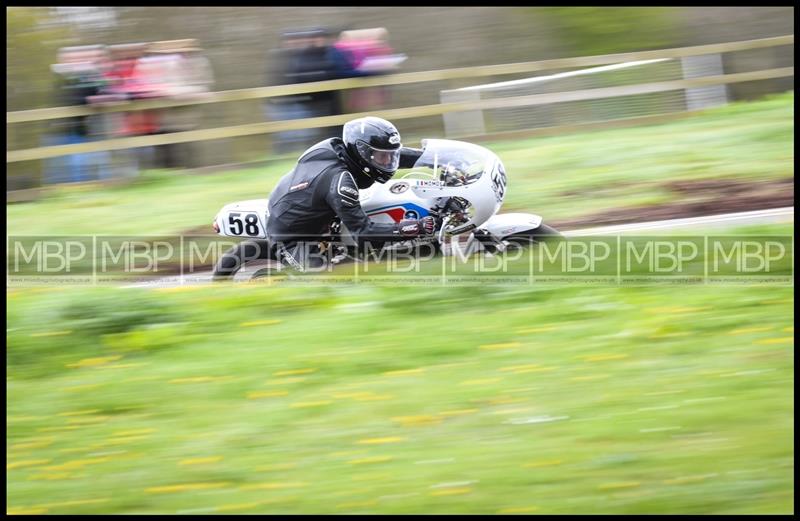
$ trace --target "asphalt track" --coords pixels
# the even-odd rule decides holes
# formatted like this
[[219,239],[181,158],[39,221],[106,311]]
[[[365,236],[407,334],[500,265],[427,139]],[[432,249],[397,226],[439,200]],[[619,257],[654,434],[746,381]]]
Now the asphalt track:
[[[561,232],[568,237],[610,235],[646,234],[651,233],[660,234],[666,231],[677,231],[686,232],[696,228],[705,231],[725,229],[735,226],[781,223],[792,223],[794,219],[794,207],[785,207],[772,209],[714,215],[611,226],[588,228]],[[147,287],[156,287],[160,288],[196,284],[211,283],[211,270],[188,275],[168,277],[122,286],[126,288]]]

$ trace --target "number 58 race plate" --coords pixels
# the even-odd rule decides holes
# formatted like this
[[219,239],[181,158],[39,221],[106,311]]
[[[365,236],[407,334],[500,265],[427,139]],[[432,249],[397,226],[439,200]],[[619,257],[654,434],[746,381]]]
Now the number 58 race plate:
[[268,199],[258,199],[254,200],[241,201],[227,205],[218,213],[215,219],[215,227],[220,235],[245,238],[266,238],[266,227],[268,215]]
[[225,227],[225,234],[230,236],[243,237],[266,238],[265,226],[258,214],[254,211],[230,211],[224,217],[223,223]]

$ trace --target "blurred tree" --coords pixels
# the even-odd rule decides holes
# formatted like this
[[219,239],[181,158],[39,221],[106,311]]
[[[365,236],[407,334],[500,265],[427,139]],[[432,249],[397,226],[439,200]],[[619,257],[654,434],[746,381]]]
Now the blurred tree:
[[[7,111],[26,110],[53,106],[55,88],[50,65],[55,63],[58,47],[74,43],[74,37],[69,29],[50,23],[48,10],[43,8],[27,7],[8,7],[7,12]],[[41,138],[47,124],[38,122],[7,125],[7,150],[36,147],[41,145]],[[13,163],[7,164],[7,189],[26,188],[39,185],[41,170],[41,160],[31,162]]]
[[543,16],[553,25],[554,31],[573,55],[593,55],[663,48],[680,45],[684,37],[680,21],[677,17],[678,11],[674,8],[650,7],[545,7],[527,9],[532,16]]
[[55,63],[58,47],[74,43],[74,37],[68,28],[49,23],[49,12],[43,8],[14,7],[7,9],[7,98],[8,110],[25,110],[44,107],[51,103],[53,92],[50,65]]

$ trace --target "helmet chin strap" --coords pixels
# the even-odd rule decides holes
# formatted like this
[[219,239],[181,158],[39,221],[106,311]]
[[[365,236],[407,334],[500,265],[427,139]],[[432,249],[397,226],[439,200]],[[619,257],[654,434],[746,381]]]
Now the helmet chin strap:
[[347,153],[346,149],[341,149],[338,154],[340,158],[342,158],[348,166],[349,170],[353,173],[357,184],[360,189],[366,188],[376,181],[377,183],[377,178],[373,176],[372,170],[367,166],[362,166]]
[[376,176],[377,172],[373,173],[369,167],[366,166],[362,168],[362,174],[368,178],[372,182],[379,182],[378,176],[377,178]]
[[348,169],[353,173],[365,174],[369,171],[368,167],[364,166],[365,167],[360,166],[359,162],[352,158],[345,148],[343,148],[337,152],[339,156],[348,165]]
[[355,179],[356,183],[360,189],[366,188],[376,181],[376,180],[371,174],[369,167],[361,167],[357,165],[352,165],[356,167],[351,170],[355,175]]

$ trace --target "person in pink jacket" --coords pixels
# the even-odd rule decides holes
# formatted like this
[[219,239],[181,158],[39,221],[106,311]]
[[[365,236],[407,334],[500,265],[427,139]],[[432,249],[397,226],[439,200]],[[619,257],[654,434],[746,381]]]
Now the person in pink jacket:
[[[351,76],[362,76],[388,73],[396,69],[406,59],[405,55],[395,53],[387,41],[388,32],[384,27],[343,31],[334,46],[341,53],[347,57],[352,71]],[[374,88],[355,89],[349,93],[346,105],[348,111],[357,112],[373,110],[387,105],[389,101],[389,93],[385,87],[372,87]]]

